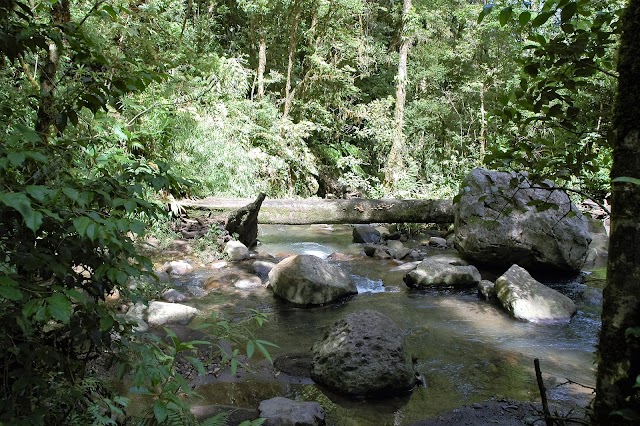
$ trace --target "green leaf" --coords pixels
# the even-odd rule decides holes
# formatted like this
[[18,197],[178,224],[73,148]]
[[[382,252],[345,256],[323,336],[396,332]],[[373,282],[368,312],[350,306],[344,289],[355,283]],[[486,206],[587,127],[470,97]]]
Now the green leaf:
[[153,409],[154,415],[157,422],[158,423],[162,423],[166,419],[168,415],[168,411],[167,407],[164,403],[159,400],[156,400],[154,404]]
[[47,195],[51,193],[51,191],[48,187],[40,185],[31,185],[26,187],[25,186],[25,191],[33,198],[39,202],[42,202]]
[[507,7],[502,9],[499,15],[499,21],[502,26],[506,25],[507,21],[508,22],[512,15],[513,11],[512,7]]
[[70,300],[64,294],[60,293],[56,293],[46,299],[48,312],[55,319],[65,324],[68,324],[73,310],[73,306]]
[[4,276],[0,276],[0,298],[17,301],[22,299],[23,295],[19,289],[18,282],[7,276],[3,275]]
[[42,299],[32,299],[27,302],[24,305],[22,309],[22,314],[25,318],[29,318],[35,314],[40,308],[42,305]]
[[480,24],[485,17],[493,10],[494,4],[490,3],[484,5],[482,10],[478,18],[477,23]]
[[93,222],[91,218],[85,216],[81,216],[73,219],[73,224],[76,231],[80,237],[85,237],[87,233],[87,229]]
[[629,183],[637,185],[640,185],[640,179],[636,178],[628,177],[617,177],[612,180],[612,182],[617,183]]
[[518,18],[519,23],[521,26],[525,26],[530,21],[531,17],[531,13],[529,11],[525,11],[521,13]]
[[625,337],[627,338],[631,337],[640,338],[640,327],[630,327],[625,330]]
[[255,344],[259,350],[267,360],[271,363],[273,363],[273,361],[268,349],[265,348],[265,346],[269,346],[278,347],[276,344],[266,341],[258,339],[255,342]]
[[197,369],[198,373],[201,377],[206,375],[206,371],[202,362],[198,359],[198,358],[189,356],[185,358]]
[[78,202],[79,197],[79,193],[75,188],[69,187],[64,187],[62,190],[63,193],[69,197],[72,201],[77,202]]
[[33,210],[30,199],[23,193],[0,193],[0,202],[20,212],[27,227],[35,233],[42,224],[43,215],[38,211]]
[[568,22],[575,14],[577,10],[577,3],[572,1],[567,4],[562,10],[561,15],[561,23],[563,24]]
[[533,27],[538,27],[544,24],[545,23],[553,16],[554,12],[544,12],[539,14],[533,19],[532,24]]
[[250,358],[252,357],[255,349],[255,346],[254,341],[250,340],[247,342],[246,351],[247,357]]
[[24,152],[20,151],[18,152],[8,152],[7,157],[13,166],[16,167],[21,166],[25,159],[25,155]]
[[96,223],[92,221],[88,225],[86,229],[86,235],[92,242],[95,241],[98,235],[98,227]]
[[111,329],[114,323],[114,319],[111,315],[107,314],[106,315],[102,315],[100,318],[100,329],[104,332],[105,332]]

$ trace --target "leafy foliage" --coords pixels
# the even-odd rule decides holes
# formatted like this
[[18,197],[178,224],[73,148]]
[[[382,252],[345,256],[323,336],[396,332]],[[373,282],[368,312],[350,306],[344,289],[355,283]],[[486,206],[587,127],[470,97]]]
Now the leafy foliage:
[[[592,192],[600,200],[608,193],[608,173],[612,159],[608,142],[611,135],[612,106],[610,100],[615,92],[615,47],[619,34],[618,21],[623,8],[623,2],[597,2],[557,0],[544,2],[538,11],[527,2],[521,6],[511,5],[501,8],[497,18],[501,25],[519,29],[524,41],[523,52],[520,61],[523,71],[509,96],[503,99],[504,107],[500,114],[503,126],[517,128],[517,141],[510,140],[493,145],[489,160],[492,164],[531,170],[534,174],[553,178]],[[486,5],[478,20],[484,19],[495,7]]]

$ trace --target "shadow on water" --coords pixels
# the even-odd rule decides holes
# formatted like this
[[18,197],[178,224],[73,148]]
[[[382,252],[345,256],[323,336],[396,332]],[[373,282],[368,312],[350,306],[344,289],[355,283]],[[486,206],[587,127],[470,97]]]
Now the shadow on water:
[[594,386],[594,353],[599,325],[600,294],[579,281],[549,284],[573,298],[578,306],[578,314],[568,324],[535,324],[515,321],[497,306],[480,300],[475,291],[430,290],[416,291],[407,289],[401,280],[406,271],[390,271],[399,264],[389,261],[374,260],[358,256],[360,248],[351,243],[351,228],[347,226],[308,226],[304,227],[262,226],[258,252],[271,254],[308,253],[328,257],[333,251],[352,255],[337,263],[354,277],[360,294],[341,303],[315,308],[300,308],[275,299],[266,288],[242,290],[222,286],[200,299],[194,299],[192,304],[205,312],[222,312],[231,317],[241,317],[247,309],[259,309],[269,314],[269,322],[260,330],[260,337],[280,345],[271,351],[274,357],[282,354],[307,352],[337,318],[355,311],[373,309],[386,314],[405,332],[405,349],[415,361],[416,370],[425,378],[426,387],[416,387],[411,394],[380,400],[351,399],[342,397],[317,386],[309,379],[288,379],[263,361],[256,365],[257,375],[246,374],[203,384],[196,389],[204,397],[207,404],[227,404],[255,408],[261,400],[277,396],[318,402],[326,409],[328,425],[405,425],[458,407],[496,397],[533,401],[539,399],[532,360],[539,357],[551,399],[585,406],[591,397],[588,389],[577,386],[553,387],[568,380]]

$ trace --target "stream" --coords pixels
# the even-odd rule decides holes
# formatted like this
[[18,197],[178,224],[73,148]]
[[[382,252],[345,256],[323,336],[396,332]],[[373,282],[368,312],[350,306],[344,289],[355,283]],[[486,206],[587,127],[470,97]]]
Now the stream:
[[[338,317],[364,309],[373,309],[383,313],[395,321],[405,334],[405,349],[415,360],[415,368],[425,377],[426,387],[416,387],[410,395],[374,400],[346,398],[316,386],[311,379],[296,379],[277,372],[260,356],[251,361],[256,373],[233,376],[226,374],[215,380],[201,380],[195,390],[205,398],[194,402],[201,405],[220,404],[254,408],[263,400],[278,396],[320,403],[327,413],[327,425],[406,425],[459,407],[493,398],[511,398],[523,401],[539,401],[533,359],[539,357],[550,402],[566,406],[573,404],[585,406],[592,397],[591,390],[576,383],[588,386],[595,386],[595,351],[600,323],[601,290],[584,283],[584,275],[570,281],[544,282],[574,299],[579,313],[567,324],[540,324],[519,322],[512,319],[498,306],[479,299],[476,290],[409,290],[401,280],[408,271],[400,269],[397,261],[372,259],[360,255],[361,247],[352,243],[351,227],[344,225],[283,226],[279,225],[261,225],[257,251],[261,257],[272,255],[280,257],[292,253],[312,254],[324,258],[335,252],[343,254],[330,262],[337,264],[354,277],[359,294],[341,303],[315,308],[299,308],[274,298],[270,291],[262,287],[242,289],[220,284],[213,292],[211,282],[206,296],[193,299],[188,303],[204,312],[217,312],[234,319],[241,319],[249,309],[257,309],[268,314],[268,321],[259,331],[259,337],[280,346],[269,350],[272,356],[309,351],[314,342],[322,337],[324,328],[330,326]],[[202,269],[174,284],[194,294],[210,274],[210,269]],[[429,255],[447,255],[454,251],[429,248]],[[419,239],[404,243],[408,247],[419,244]],[[568,380],[575,383],[560,385]]]

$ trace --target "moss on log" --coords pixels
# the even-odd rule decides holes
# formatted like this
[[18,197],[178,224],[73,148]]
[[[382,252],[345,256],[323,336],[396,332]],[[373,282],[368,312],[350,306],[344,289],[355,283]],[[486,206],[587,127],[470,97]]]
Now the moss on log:
[[[258,216],[258,222],[265,224],[284,224],[295,225],[324,223],[328,224],[367,223],[452,223],[454,219],[452,200],[437,200],[357,199],[267,199],[263,203]],[[186,209],[207,210],[224,214],[245,206],[254,200],[248,199],[207,198],[199,200],[180,200],[180,205]]]

